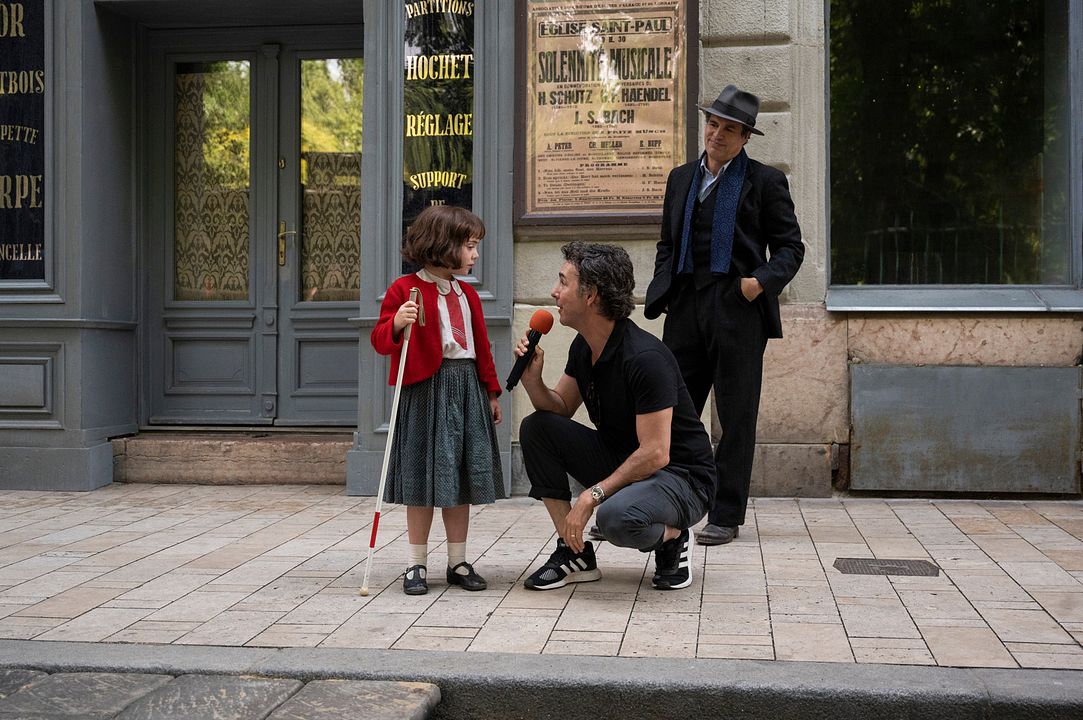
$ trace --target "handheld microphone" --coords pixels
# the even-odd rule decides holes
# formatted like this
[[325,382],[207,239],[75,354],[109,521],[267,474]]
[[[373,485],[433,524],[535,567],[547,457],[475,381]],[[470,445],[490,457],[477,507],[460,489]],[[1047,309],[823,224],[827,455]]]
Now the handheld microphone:
[[517,358],[507,380],[506,388],[509,392],[517,385],[525,369],[534,356],[536,348],[542,336],[551,330],[554,320],[553,316],[548,310],[540,309],[534,312],[529,322],[529,329],[527,333],[528,346],[525,354]]

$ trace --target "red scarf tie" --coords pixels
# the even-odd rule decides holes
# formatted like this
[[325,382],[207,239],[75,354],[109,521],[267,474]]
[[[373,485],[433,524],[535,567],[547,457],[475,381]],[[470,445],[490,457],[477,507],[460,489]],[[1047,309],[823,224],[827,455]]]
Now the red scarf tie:
[[466,335],[463,315],[460,303],[459,297],[453,288],[445,297],[446,305],[451,325],[451,330],[453,338],[464,350],[468,349],[467,339]]

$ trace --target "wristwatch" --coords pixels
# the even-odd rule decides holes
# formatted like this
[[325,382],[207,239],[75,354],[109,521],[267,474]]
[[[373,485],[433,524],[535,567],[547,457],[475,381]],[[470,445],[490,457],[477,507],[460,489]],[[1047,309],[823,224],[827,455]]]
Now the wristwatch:
[[592,497],[599,505],[606,499],[606,495],[604,489],[599,485],[595,485],[590,488],[590,493]]

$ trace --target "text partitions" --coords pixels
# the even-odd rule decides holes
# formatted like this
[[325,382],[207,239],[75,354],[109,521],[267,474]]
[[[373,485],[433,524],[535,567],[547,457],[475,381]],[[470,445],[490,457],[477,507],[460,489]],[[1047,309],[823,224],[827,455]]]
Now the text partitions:
[[468,0],[407,0],[405,4],[404,131],[404,190],[403,227],[407,227],[424,207],[436,204],[447,204],[471,209],[473,204],[474,44],[474,3]]
[[19,2],[0,2],[0,281],[44,280],[44,193],[45,157],[44,144],[45,100],[45,33],[44,0],[23,0]]

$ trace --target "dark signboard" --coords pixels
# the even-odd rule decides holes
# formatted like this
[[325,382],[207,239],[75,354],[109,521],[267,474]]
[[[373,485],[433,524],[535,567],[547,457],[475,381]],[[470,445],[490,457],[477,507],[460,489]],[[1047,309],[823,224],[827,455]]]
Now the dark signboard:
[[45,161],[44,141],[45,101],[45,31],[44,0],[23,0],[19,2],[0,1],[0,280],[43,280],[45,276],[44,253],[44,183]]
[[404,187],[403,228],[407,227],[424,207],[436,204],[446,204],[472,209],[472,185],[474,70],[474,2],[467,0],[408,0],[404,3],[405,21],[404,113]]

